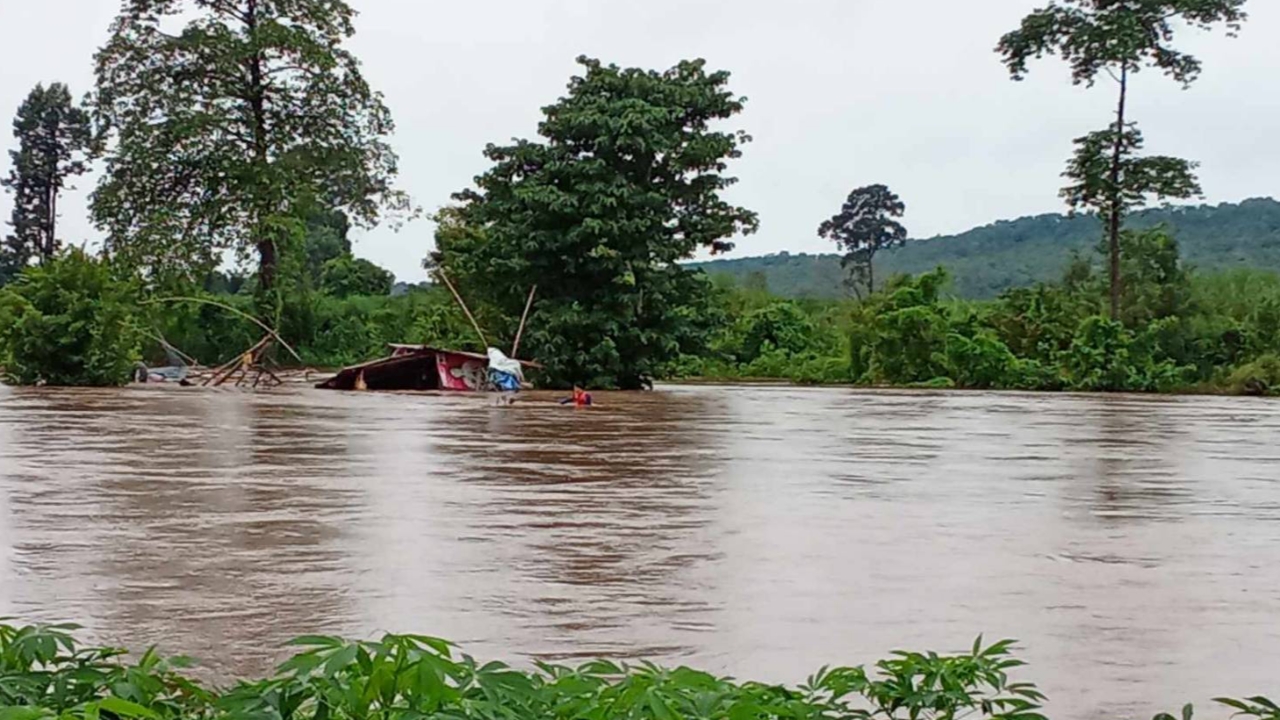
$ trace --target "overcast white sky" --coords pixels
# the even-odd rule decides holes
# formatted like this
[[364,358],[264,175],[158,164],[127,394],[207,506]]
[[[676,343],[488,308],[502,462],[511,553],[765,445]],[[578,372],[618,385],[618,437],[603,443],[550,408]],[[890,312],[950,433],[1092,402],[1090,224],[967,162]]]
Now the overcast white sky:
[[[761,232],[740,241],[735,256],[828,250],[814,231],[854,186],[880,182],[890,185],[908,204],[907,226],[916,237],[957,232],[999,219],[1062,209],[1056,194],[1072,138],[1109,123],[1114,94],[1109,82],[1090,90],[1070,86],[1068,69],[1055,58],[1038,63],[1027,82],[1012,83],[992,50],[999,37],[1044,0],[486,0],[482,1],[351,0],[361,13],[353,46],[374,85],[385,93],[399,125],[394,143],[401,156],[402,184],[426,210],[436,209],[486,167],[480,152],[485,143],[535,135],[540,107],[560,97],[580,53],[623,65],[665,68],[684,58],[701,57],[733,73],[732,90],[750,99],[737,124],[756,138],[733,169],[741,179],[731,198],[761,213]],[[1201,160],[1201,177],[1210,203],[1277,194],[1280,163],[1280,42],[1280,1],[1251,0],[1251,19],[1238,39],[1186,31],[1178,42],[1205,61],[1205,75],[1189,92],[1153,72],[1138,76],[1132,107],[1146,134],[1149,150]],[[7,121],[35,82],[67,81],[77,96],[91,88],[91,54],[102,43],[120,0],[0,0],[0,148],[12,147]],[[396,232],[383,228],[357,235],[356,251],[411,281],[424,278],[418,262],[429,249],[432,226],[423,220]],[[85,218],[86,179],[63,204],[65,240],[76,241],[98,237]],[[8,221],[10,201],[0,197],[0,219]]]

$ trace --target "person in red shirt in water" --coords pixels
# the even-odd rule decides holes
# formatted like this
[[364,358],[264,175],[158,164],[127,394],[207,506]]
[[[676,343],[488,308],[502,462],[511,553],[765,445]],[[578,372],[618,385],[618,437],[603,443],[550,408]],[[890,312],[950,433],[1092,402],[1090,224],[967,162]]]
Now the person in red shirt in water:
[[573,397],[560,400],[560,404],[565,405],[572,404],[576,407],[580,408],[585,407],[589,407],[593,405],[593,399],[590,393],[577,386],[573,386]]

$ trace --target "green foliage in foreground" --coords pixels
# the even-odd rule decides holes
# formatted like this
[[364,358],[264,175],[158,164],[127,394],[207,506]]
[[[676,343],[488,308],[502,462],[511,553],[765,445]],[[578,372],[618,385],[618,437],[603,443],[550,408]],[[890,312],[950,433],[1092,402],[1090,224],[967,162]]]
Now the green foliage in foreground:
[[[666,669],[647,663],[627,666],[599,660],[574,668],[539,663],[533,670],[520,670],[498,662],[480,663],[443,640],[415,635],[388,635],[372,643],[311,635],[294,641],[300,652],[281,665],[276,676],[223,689],[209,688],[181,674],[188,661],[164,659],[151,649],[133,662],[120,649],[81,647],[70,634],[75,625],[13,627],[0,624],[0,720],[153,720],[223,718],[230,720],[426,720],[513,720],[557,718],[563,720],[675,720],[683,718],[726,720],[951,720],[962,717],[1007,720],[1041,720],[1044,697],[1032,683],[1014,681],[1009,673],[1024,664],[1012,655],[1012,640],[984,646],[980,638],[968,652],[952,655],[901,651],[871,667],[823,668],[798,687],[736,681],[688,668]],[[1242,715],[1268,720],[1280,720],[1280,708],[1263,696],[1244,700],[1222,699],[1216,701]],[[1191,706],[1182,710],[1182,720],[1191,720]],[[1173,720],[1162,713],[1155,720]]]
[[713,338],[711,354],[681,358],[670,370],[673,375],[711,379],[784,379],[798,382],[997,389],[1153,392],[1209,391],[1259,395],[1280,393],[1280,274],[1250,271],[1200,276],[1181,264],[1177,244],[1162,230],[1125,232],[1123,312],[1118,322],[1105,317],[1107,282],[1094,266],[1079,257],[1059,283],[1007,291],[992,302],[962,302],[944,296],[950,276],[944,269],[894,280],[888,289],[863,301],[788,301],[770,295],[759,278],[744,288],[719,278],[716,302],[731,321]]
[[113,268],[105,261],[93,258],[77,248],[40,266],[27,268],[17,281],[0,290],[0,364],[11,381],[24,385],[117,386],[127,383],[140,352],[143,337],[136,322],[137,292],[134,284],[113,278]]

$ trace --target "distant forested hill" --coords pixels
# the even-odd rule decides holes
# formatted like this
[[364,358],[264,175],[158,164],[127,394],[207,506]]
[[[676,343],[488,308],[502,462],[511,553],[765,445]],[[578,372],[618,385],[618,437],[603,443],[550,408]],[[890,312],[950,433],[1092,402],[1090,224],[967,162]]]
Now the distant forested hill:
[[[1005,289],[1058,279],[1074,252],[1091,253],[1103,233],[1097,219],[1051,214],[999,222],[958,235],[911,241],[903,248],[877,256],[877,279],[900,273],[920,273],[943,265],[952,272],[954,294],[975,299],[994,297]],[[1162,224],[1171,228],[1180,244],[1184,259],[1199,269],[1208,270],[1244,267],[1280,270],[1280,202],[1273,199],[1251,199],[1238,204],[1150,209],[1130,218],[1130,227],[1148,227]],[[697,265],[714,274],[728,274],[741,280],[757,272],[763,273],[772,292],[787,297],[831,298],[843,295],[843,272],[837,255],[780,254],[761,257],[714,261]]]

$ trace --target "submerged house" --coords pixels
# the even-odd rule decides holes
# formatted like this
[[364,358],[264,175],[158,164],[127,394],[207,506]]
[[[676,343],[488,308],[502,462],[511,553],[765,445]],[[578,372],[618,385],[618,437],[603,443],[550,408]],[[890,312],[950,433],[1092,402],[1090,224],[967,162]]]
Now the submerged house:
[[[317,385],[319,389],[342,390],[430,390],[476,392],[486,390],[490,360],[488,355],[416,345],[391,344],[391,356],[343,369],[333,377]],[[518,361],[522,367],[536,368],[541,367],[533,362]]]

